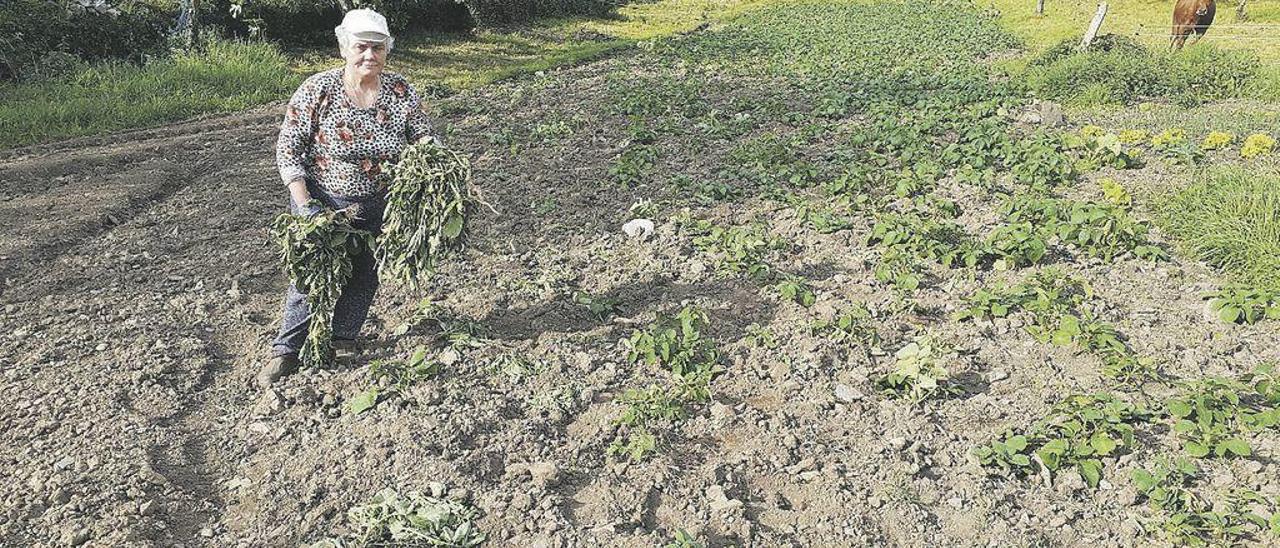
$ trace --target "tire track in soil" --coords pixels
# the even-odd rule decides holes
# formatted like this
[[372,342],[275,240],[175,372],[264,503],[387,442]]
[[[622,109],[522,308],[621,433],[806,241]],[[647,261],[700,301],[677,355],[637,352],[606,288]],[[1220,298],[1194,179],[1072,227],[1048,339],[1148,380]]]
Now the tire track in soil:
[[174,536],[164,540],[181,542],[185,540],[199,538],[200,529],[210,524],[226,505],[216,490],[217,481],[226,475],[218,472],[225,468],[210,449],[210,441],[216,435],[200,425],[217,424],[206,414],[210,404],[210,388],[218,378],[223,377],[231,368],[218,357],[224,355],[213,342],[206,340],[210,350],[207,354],[208,359],[190,390],[193,397],[174,414],[160,421],[158,427],[173,430],[179,443],[176,448],[169,444],[155,443],[147,451],[147,459],[154,469],[183,491],[191,499],[176,510],[166,511],[164,518]]
[[[156,278],[110,267],[111,259],[91,262],[106,250],[149,251],[166,261],[153,265],[159,277],[197,272],[202,276],[228,270],[226,260],[246,251],[254,253],[251,234],[259,218],[262,186],[245,183],[263,177],[264,144],[273,140],[277,113],[253,112],[0,154],[0,230],[20,236],[0,240],[0,296],[65,294],[68,298],[84,292],[111,291],[112,303],[186,296],[156,287]],[[174,492],[160,500],[151,519],[162,527],[127,528],[124,533],[134,540],[150,540],[161,545],[220,546],[232,543],[226,538],[202,538],[201,528],[217,527],[227,505],[219,491],[222,480],[230,476],[240,452],[233,430],[246,419],[244,400],[249,398],[237,369],[244,368],[259,335],[253,325],[218,317],[191,320],[181,314],[138,319],[154,324],[162,338],[193,337],[201,341],[203,350],[186,358],[166,389],[176,394],[176,410],[153,423],[151,432],[138,438],[142,464],[167,479]],[[221,187],[227,184],[243,186],[249,201],[229,210]],[[241,223],[240,232],[220,233],[229,224]],[[91,265],[83,270],[59,266],[78,263]],[[38,534],[49,534],[40,525],[30,524]],[[208,214],[221,209],[233,215]],[[109,423],[119,417],[97,417]]]

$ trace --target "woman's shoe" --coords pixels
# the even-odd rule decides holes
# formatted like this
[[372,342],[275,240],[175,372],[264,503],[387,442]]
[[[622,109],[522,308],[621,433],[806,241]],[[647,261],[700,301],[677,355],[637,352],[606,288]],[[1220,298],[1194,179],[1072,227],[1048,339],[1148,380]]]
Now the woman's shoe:
[[331,344],[334,351],[334,356],[335,360],[339,359],[344,360],[350,359],[356,356],[360,349],[359,341],[355,339],[338,339],[334,338]]
[[276,381],[282,377],[293,373],[298,370],[300,363],[297,354],[290,353],[276,356],[267,362],[260,371],[257,377],[258,384],[264,388],[269,387]]

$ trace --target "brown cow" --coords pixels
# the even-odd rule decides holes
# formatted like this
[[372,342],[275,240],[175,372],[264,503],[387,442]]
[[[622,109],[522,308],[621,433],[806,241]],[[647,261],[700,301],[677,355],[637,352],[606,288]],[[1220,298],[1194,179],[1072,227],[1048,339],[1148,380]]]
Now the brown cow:
[[1172,34],[1171,49],[1180,50],[1190,35],[1194,33],[1197,37],[1197,41],[1202,38],[1214,20],[1216,9],[1215,0],[1178,0],[1174,8]]

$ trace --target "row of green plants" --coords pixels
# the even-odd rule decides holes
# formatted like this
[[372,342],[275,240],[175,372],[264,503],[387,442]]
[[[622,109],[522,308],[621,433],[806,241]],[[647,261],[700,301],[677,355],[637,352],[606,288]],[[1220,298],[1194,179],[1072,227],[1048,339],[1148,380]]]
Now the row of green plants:
[[647,329],[636,330],[625,342],[628,351],[627,358],[630,363],[658,369],[665,378],[641,388],[626,388],[614,401],[623,406],[623,412],[613,422],[620,430],[607,449],[607,454],[635,461],[644,460],[660,449],[664,438],[664,431],[687,416],[691,407],[710,402],[712,381],[725,371],[714,342],[704,333],[708,326],[708,317],[704,311],[694,306],[686,306],[672,316],[661,316]]
[[[1164,399],[1132,398],[1106,393],[1066,396],[1043,417],[1025,428],[1007,430],[987,444],[973,448],[973,456],[992,474],[1028,478],[1043,477],[1047,483],[1068,469],[1079,473],[1089,487],[1098,488],[1108,466],[1121,456],[1137,452],[1138,427],[1155,435],[1154,425],[1166,425],[1186,456],[1158,464],[1154,470],[1135,469],[1131,479],[1141,495],[1147,498],[1154,515],[1144,522],[1148,530],[1178,544],[1197,545],[1238,544],[1266,532],[1280,536],[1280,517],[1275,502],[1248,490],[1231,488],[1224,504],[1209,504],[1189,485],[1199,469],[1190,459],[1223,458],[1249,458],[1254,452],[1249,438],[1259,431],[1274,430],[1280,425],[1280,386],[1275,363],[1265,363],[1240,378],[1210,377],[1178,382],[1176,392]],[[1269,507],[1270,520],[1251,510],[1255,504]]]

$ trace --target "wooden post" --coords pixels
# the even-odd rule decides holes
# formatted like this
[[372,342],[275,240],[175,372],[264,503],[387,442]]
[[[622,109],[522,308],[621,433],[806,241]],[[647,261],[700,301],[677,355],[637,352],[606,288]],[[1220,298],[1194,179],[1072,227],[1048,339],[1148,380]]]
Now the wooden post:
[[1078,48],[1081,51],[1087,49],[1096,36],[1101,26],[1107,11],[1107,5],[1105,1],[1098,5],[1098,8]]
[[193,49],[198,47],[199,39],[199,22],[198,13],[200,4],[199,0],[181,0],[180,4],[181,12],[179,19],[179,26],[176,30],[183,46],[187,49]]
[[191,12],[190,29],[190,42],[189,47],[196,48],[200,48],[200,38],[199,17],[201,0],[190,0],[192,14]]
[[1246,10],[1246,4],[1247,0],[1239,0],[1236,11],[1235,16],[1236,21],[1247,21],[1248,17]]
[[1045,0],[1037,0],[1036,9],[1035,13],[1039,16],[1043,16],[1044,12],[1044,8]]

